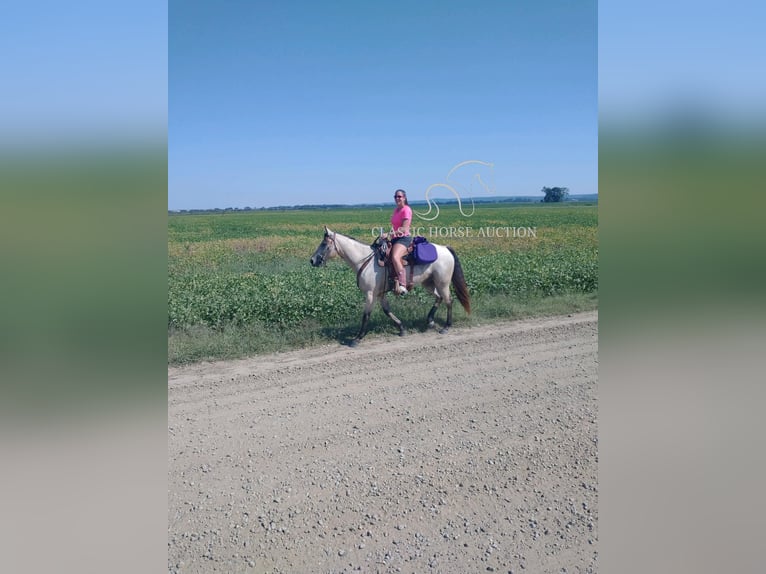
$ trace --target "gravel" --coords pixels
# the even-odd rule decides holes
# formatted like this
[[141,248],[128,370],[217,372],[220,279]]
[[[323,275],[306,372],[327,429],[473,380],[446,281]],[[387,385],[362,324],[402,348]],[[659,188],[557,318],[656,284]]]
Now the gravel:
[[454,329],[443,336],[432,331],[400,337],[373,337],[355,348],[333,345],[237,361],[211,363],[168,369],[168,571],[183,573],[212,572],[292,573],[319,572],[596,572],[598,555],[597,312]]

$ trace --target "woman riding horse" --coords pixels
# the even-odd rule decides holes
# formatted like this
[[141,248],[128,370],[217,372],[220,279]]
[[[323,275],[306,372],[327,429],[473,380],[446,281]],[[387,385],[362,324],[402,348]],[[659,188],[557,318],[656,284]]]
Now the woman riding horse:
[[391,255],[390,255],[396,276],[394,291],[397,295],[401,295],[406,294],[408,290],[406,284],[404,265],[403,259],[412,242],[412,238],[410,235],[410,226],[412,219],[412,210],[409,205],[407,199],[406,192],[401,189],[397,189],[394,195],[396,206],[391,217],[391,225],[392,231],[387,235],[392,244]]

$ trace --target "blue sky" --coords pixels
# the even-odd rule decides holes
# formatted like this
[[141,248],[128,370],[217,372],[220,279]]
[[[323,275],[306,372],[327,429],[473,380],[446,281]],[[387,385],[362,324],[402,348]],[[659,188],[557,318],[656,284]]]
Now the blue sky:
[[394,189],[405,188],[411,199],[423,199],[428,186],[444,181],[453,166],[472,159],[494,164],[481,174],[490,189],[470,188],[476,196],[536,194],[544,186],[568,186],[572,194],[597,192],[597,2],[553,0],[534,2],[493,1],[287,2],[239,1],[209,2],[171,0],[169,11],[169,209],[183,209],[333,203],[389,202]]
[[648,121],[667,121],[669,113],[697,113],[721,117],[733,123],[763,121],[766,98],[766,75],[763,71],[764,59],[763,23],[766,19],[766,8],[763,3],[749,0],[726,3],[702,3],[692,0],[676,0],[672,2],[605,2],[599,7],[599,107],[602,120],[614,123],[640,126]]
[[168,22],[166,4],[152,0],[78,0],[67,2],[56,0],[37,0],[33,2],[9,2],[4,5],[0,25],[0,49],[4,55],[2,66],[4,80],[0,110],[0,145],[55,143],[66,147],[81,139],[99,142],[136,138],[164,138],[167,120],[167,36]]

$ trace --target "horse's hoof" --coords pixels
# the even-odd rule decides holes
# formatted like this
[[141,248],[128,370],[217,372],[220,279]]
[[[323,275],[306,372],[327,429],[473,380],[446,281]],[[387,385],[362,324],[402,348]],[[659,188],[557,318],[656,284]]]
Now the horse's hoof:
[[449,328],[448,327],[444,327],[438,332],[443,335],[448,333],[449,332]]
[[435,327],[435,322],[433,321],[429,321],[427,325],[427,328],[431,329]]
[[359,340],[357,339],[353,339],[349,342],[349,346],[352,347],[357,347],[359,343]]
[[406,336],[407,332],[406,329],[401,329],[399,333],[400,338],[401,337]]

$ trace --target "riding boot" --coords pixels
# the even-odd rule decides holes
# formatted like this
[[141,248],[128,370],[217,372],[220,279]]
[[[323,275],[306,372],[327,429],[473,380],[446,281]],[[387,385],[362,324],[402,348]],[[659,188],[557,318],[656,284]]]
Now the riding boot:
[[403,295],[407,293],[405,272],[403,269],[397,273],[397,278],[395,288],[395,293],[398,295]]

